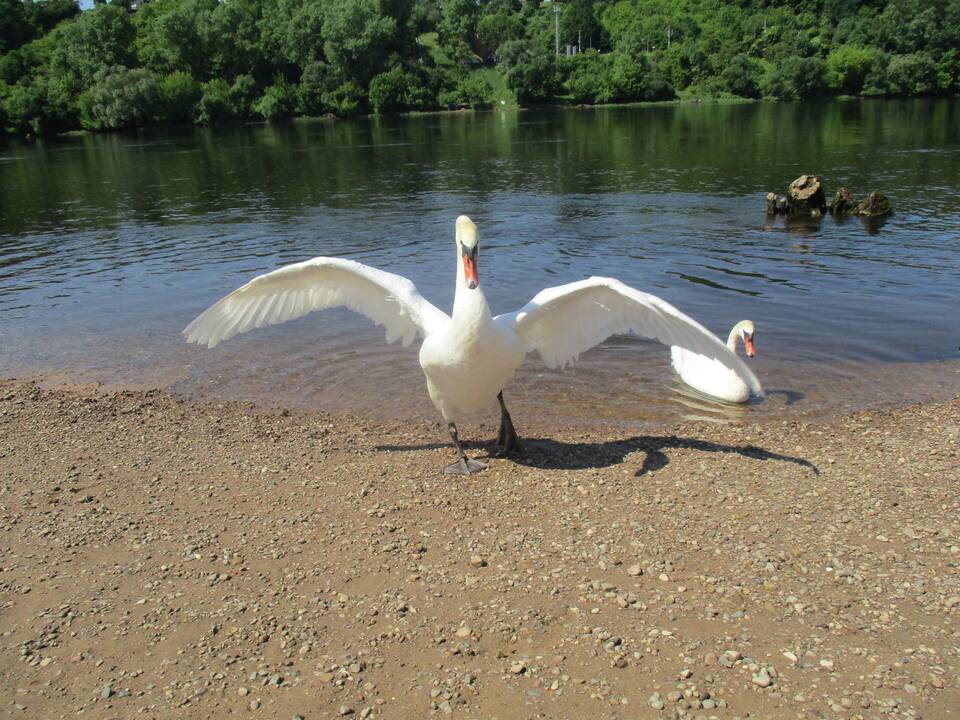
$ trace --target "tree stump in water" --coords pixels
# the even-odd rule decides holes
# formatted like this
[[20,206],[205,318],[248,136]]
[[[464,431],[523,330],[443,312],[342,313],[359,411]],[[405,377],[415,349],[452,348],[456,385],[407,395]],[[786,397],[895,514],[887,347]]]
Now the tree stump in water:
[[768,216],[777,214],[778,210],[777,198],[774,192],[769,192],[766,197],[766,213]]
[[787,195],[789,210],[789,214],[794,215],[804,214],[816,217],[822,215],[826,208],[826,202],[820,180],[817,176],[805,174],[793,181],[788,188]]
[[835,215],[850,213],[857,211],[857,203],[848,188],[842,186],[836,193],[833,200],[829,206],[830,212]]
[[879,192],[874,191],[863,201],[858,205],[855,211],[857,215],[867,217],[881,217],[891,213],[891,207],[889,201],[885,195]]

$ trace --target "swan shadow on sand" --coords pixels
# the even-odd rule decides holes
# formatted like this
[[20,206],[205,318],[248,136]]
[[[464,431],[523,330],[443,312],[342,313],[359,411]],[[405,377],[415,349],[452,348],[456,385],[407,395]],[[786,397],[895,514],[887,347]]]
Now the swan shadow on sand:
[[[638,477],[665,467],[671,461],[664,450],[679,449],[690,449],[718,453],[735,453],[751,459],[792,463],[811,470],[818,476],[820,471],[814,464],[804,458],[775,453],[753,445],[727,445],[690,437],[645,435],[602,442],[566,442],[545,438],[524,438],[524,454],[511,455],[509,459],[520,465],[542,469],[554,469],[577,470],[607,467],[623,463],[630,453],[641,451],[646,454],[641,466],[634,475]],[[438,443],[426,443],[418,445],[377,445],[377,451],[406,451],[436,449],[446,446]],[[477,448],[486,447],[479,443],[470,443]]]

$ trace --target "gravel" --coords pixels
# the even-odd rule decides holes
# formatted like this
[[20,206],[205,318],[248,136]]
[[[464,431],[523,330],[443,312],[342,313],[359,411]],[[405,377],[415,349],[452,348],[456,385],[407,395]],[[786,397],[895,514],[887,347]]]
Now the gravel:
[[[812,423],[798,419],[739,425],[684,424],[649,435],[590,422],[568,427],[528,418],[520,429],[529,455],[519,460],[486,460],[489,470],[469,478],[450,478],[437,470],[452,459],[439,424],[379,422],[324,414],[268,413],[240,404],[199,404],[161,392],[51,389],[20,381],[2,381],[0,389],[0,711],[15,717],[70,718],[165,717],[558,718],[949,718],[960,708],[960,583],[959,402],[877,410]],[[496,426],[463,427],[464,437],[495,436]]]

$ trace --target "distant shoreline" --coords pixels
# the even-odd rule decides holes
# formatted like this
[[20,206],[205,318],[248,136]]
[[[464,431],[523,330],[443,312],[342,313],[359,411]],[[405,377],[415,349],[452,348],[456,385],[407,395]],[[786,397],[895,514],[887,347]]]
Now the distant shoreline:
[[279,126],[304,123],[404,118],[495,113],[515,113],[562,109],[591,111],[621,108],[627,109],[708,105],[781,105],[792,104],[808,106],[818,104],[923,100],[957,100],[960,95],[895,97],[869,97],[841,95],[829,97],[803,100],[783,100],[772,98],[755,98],[698,96],[677,98],[666,100],[634,101],[622,103],[598,103],[550,102],[522,105],[496,105],[486,108],[450,108],[431,110],[417,110],[394,113],[369,113],[341,116],[330,113],[322,115],[297,115],[280,120],[240,120],[212,125],[199,125],[192,123],[166,124],[156,124],[107,130],[76,129],[44,136],[0,134],[0,142],[13,140],[30,141],[77,137],[121,135],[153,130],[214,130],[240,127]]

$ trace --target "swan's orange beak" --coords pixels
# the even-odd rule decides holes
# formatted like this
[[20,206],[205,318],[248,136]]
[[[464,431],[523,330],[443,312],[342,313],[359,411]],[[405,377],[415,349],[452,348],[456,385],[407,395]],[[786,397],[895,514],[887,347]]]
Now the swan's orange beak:
[[477,289],[479,282],[477,264],[477,246],[470,250],[464,249],[462,257],[463,261],[465,281],[469,289]]
[[744,344],[746,355],[751,358],[755,356],[756,351],[752,335],[745,335],[743,339],[744,339]]

